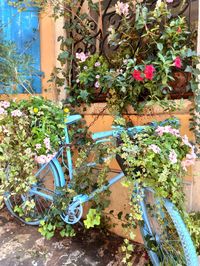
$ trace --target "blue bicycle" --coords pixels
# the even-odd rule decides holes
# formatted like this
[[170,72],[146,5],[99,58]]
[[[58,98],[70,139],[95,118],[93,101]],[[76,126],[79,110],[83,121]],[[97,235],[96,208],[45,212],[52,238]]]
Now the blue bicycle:
[[[137,189],[137,195],[141,195],[140,205],[143,217],[143,221],[140,225],[141,233],[143,237],[144,243],[152,263],[154,266],[162,265],[169,266],[176,265],[198,266],[198,261],[195,249],[189,233],[182,219],[175,206],[167,199],[162,199],[163,204],[162,209],[159,205],[160,200],[154,197],[154,191],[150,188]],[[5,203],[11,214],[26,224],[33,225],[38,225],[45,216],[53,203],[55,194],[58,193],[60,187],[69,186],[70,188],[70,183],[73,179],[73,174],[72,153],[70,147],[70,142],[68,130],[68,126],[81,119],[81,115],[73,115],[68,117],[65,130],[65,140],[54,158],[49,163],[35,167],[34,171],[37,181],[25,195],[18,195],[7,192],[5,195]],[[106,190],[124,177],[123,171],[109,180],[107,184],[93,191],[90,195],[82,194],[74,197],[65,211],[61,216],[64,221],[69,224],[75,224],[81,220],[83,212],[83,204],[93,199],[96,194]],[[125,129],[120,126],[112,130],[96,133],[92,136],[96,143],[109,141],[109,138],[120,138],[121,132]],[[15,211],[15,206],[25,206],[27,199],[33,203],[29,213],[20,214]],[[62,154],[65,149],[67,159],[64,163],[67,169],[70,181],[66,182],[63,169],[59,161],[59,156],[63,159]],[[147,126],[137,126],[132,128],[126,129],[133,134],[140,132]],[[9,163],[6,169],[7,176],[9,179]]]

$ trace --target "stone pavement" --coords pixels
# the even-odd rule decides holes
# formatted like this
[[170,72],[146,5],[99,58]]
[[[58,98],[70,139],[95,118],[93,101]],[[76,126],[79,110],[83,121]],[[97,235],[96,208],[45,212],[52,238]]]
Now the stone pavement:
[[[75,238],[66,238],[62,239],[58,236],[48,241],[41,237],[37,230],[37,227],[29,226],[24,225],[11,216],[5,209],[0,211],[0,266],[97,266],[122,266],[122,255],[119,248],[123,241],[123,239],[115,235],[102,233],[98,230],[91,230],[84,232],[82,228]],[[148,264],[146,253],[141,245],[136,244],[132,264],[134,266],[143,266]]]

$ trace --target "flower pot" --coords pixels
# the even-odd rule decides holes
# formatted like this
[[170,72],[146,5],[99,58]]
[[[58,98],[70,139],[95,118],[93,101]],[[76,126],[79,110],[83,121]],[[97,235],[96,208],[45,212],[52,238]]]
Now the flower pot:
[[188,87],[189,82],[191,79],[191,73],[187,72],[184,72],[180,70],[175,70],[174,69],[173,74],[174,81],[170,82],[169,84],[173,89],[170,93],[170,98],[173,99],[187,98],[193,95],[193,93],[192,92],[187,90],[187,85]]

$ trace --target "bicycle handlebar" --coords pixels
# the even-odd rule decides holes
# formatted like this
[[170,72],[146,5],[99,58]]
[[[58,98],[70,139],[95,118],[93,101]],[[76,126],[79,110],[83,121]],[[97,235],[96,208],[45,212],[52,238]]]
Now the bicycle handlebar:
[[113,127],[114,129],[109,131],[99,132],[92,134],[92,139],[95,140],[104,138],[112,136],[117,137],[121,132],[126,131],[136,133],[138,133],[145,129],[145,128],[150,127],[164,126],[168,124],[171,124],[176,126],[180,125],[179,120],[176,118],[172,118],[174,119],[167,119],[161,122],[151,122],[150,124],[142,126],[135,126],[131,128],[126,128],[119,126]]

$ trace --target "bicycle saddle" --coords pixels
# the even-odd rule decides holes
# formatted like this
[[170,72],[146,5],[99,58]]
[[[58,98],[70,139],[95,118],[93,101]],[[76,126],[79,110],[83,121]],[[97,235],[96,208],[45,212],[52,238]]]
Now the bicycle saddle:
[[72,115],[66,118],[66,123],[67,125],[72,124],[78,121],[82,118],[81,115]]

